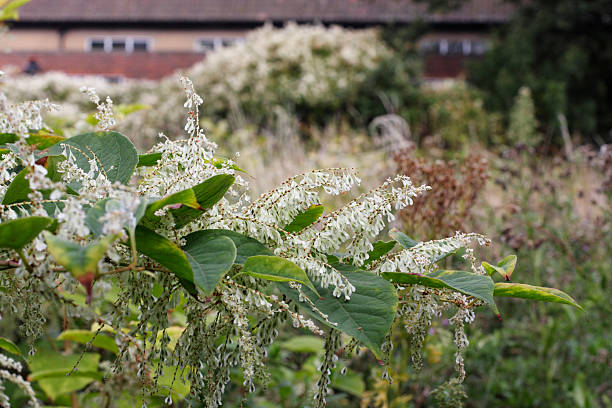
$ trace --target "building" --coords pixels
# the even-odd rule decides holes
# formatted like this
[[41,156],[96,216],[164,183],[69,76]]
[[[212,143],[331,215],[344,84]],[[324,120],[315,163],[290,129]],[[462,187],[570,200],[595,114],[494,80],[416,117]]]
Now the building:
[[0,39],[0,67],[10,65],[26,68],[33,72],[58,70],[73,74],[100,74],[108,77],[159,78],[179,69],[188,67],[204,57],[207,52],[240,41],[249,31],[267,22],[280,25],[286,22],[336,24],[347,27],[360,28],[390,24],[405,25],[420,21],[428,23],[433,30],[420,41],[426,56],[425,75],[432,78],[455,77],[462,73],[465,60],[485,52],[487,35],[491,28],[504,23],[511,17],[513,7],[498,0],[470,0],[460,9],[442,14],[428,13],[426,3],[409,0],[86,0],[33,0],[20,9],[20,20],[11,23],[11,30]]

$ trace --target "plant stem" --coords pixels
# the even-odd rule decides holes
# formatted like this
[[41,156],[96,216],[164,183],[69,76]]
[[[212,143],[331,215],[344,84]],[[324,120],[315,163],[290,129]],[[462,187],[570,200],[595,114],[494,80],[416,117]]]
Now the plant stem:
[[100,276],[111,275],[124,272],[131,271],[140,271],[145,270],[151,268],[141,267],[136,267],[132,265],[128,265],[128,266],[117,268],[116,269],[105,272],[101,272],[97,275]]
[[28,272],[32,273],[34,272],[32,267],[29,263],[26,256],[25,251],[24,253],[23,248],[21,248],[17,250],[17,252],[24,266],[28,271]]

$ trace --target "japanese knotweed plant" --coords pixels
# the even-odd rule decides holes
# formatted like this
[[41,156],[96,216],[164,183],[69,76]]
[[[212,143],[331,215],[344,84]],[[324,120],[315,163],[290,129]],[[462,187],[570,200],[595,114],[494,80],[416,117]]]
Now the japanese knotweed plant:
[[[360,182],[354,169],[332,168],[296,175],[260,197],[252,198],[241,169],[232,161],[215,156],[216,145],[208,140],[198,125],[198,110],[202,102],[188,79],[183,78],[188,110],[185,139],[173,141],[166,137],[148,153],[139,156],[128,138],[110,130],[114,123],[111,100],[101,101],[92,89],[83,89],[97,106],[98,131],[65,139],[46,130],[42,114],[54,106],[46,101],[11,103],[0,93],[0,220],[0,315],[14,315],[22,321],[21,333],[30,340],[30,348],[45,328],[45,304],[53,303],[66,311],[65,319],[76,317],[91,324],[92,332],[74,330],[62,337],[109,350],[116,356],[115,363],[102,363],[85,352],[68,372],[79,380],[92,374],[98,381],[97,404],[112,405],[114,392],[129,383],[142,389],[144,403],[150,395],[165,395],[167,404],[186,395],[211,407],[221,406],[232,368],[239,368],[245,393],[267,384],[266,353],[286,322],[327,338],[313,405],[323,407],[339,354],[361,347],[369,349],[383,364],[391,357],[391,330],[400,329],[411,339],[413,360],[420,365],[419,351],[431,322],[446,309],[453,310],[459,381],[464,377],[462,353],[468,342],[462,327],[473,320],[475,308],[486,305],[498,313],[493,296],[507,296],[564,303],[579,307],[572,298],[558,290],[492,280],[497,274],[509,280],[517,259],[512,255],[495,265],[477,260],[472,247],[489,243],[481,234],[463,233],[434,241],[416,242],[394,229],[388,242],[378,240],[395,211],[404,209],[431,187],[413,185],[408,176],[397,176],[335,210],[324,213],[320,194],[343,194]],[[0,355],[0,396],[5,380],[18,383],[38,406],[35,394],[19,374],[20,364]],[[468,270],[442,270],[438,262],[461,250]],[[185,319],[179,324],[169,321],[172,310],[181,309]],[[47,370],[37,378],[65,377],[66,371]],[[77,376],[79,364],[88,364]],[[0,404],[8,407],[6,398],[0,397]],[[10,342],[0,337],[0,346]]]

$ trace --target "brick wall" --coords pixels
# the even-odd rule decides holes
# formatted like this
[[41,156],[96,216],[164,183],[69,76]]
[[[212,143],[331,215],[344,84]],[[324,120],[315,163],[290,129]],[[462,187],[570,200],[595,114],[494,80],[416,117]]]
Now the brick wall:
[[186,69],[205,57],[201,54],[181,52],[163,53],[135,53],[131,54],[119,53],[63,53],[59,52],[47,53],[0,53],[0,67],[13,66],[23,69],[30,59],[35,59],[42,71],[61,71],[71,74],[82,75],[87,74],[114,77],[140,78],[147,79],[157,79],[170,74],[179,69]]

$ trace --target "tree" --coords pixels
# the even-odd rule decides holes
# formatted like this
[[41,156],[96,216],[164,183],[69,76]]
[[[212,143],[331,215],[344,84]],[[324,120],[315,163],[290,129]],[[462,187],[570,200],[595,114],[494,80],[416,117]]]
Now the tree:
[[[469,81],[487,92],[486,101],[489,108],[503,112],[509,112],[520,87],[527,86],[532,90],[538,117],[544,129],[551,135],[558,126],[557,116],[561,113],[566,115],[572,129],[593,140],[609,139],[612,126],[612,118],[608,113],[609,101],[612,96],[612,78],[609,74],[609,68],[612,64],[612,44],[609,40],[612,33],[612,0],[598,0],[586,2],[577,0],[535,0],[521,6],[512,22],[499,32],[489,53],[481,60],[472,65],[468,75]],[[555,141],[561,142],[560,136],[555,136]]]

